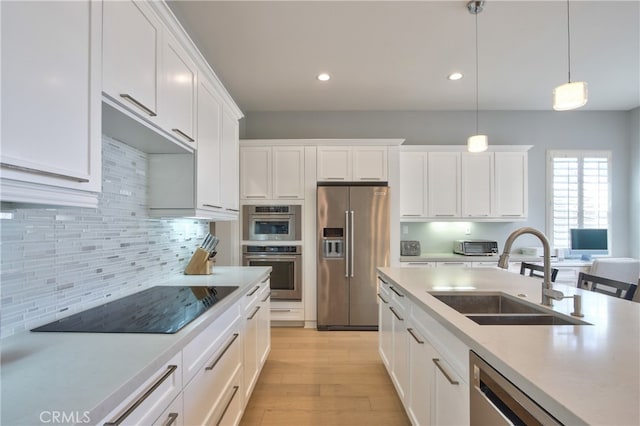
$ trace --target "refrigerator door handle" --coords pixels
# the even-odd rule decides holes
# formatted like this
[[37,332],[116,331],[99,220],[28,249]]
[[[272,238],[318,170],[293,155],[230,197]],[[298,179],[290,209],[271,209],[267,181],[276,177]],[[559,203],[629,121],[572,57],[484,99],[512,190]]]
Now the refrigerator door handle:
[[345,236],[345,277],[348,278],[349,276],[349,257],[350,253],[349,240],[348,240],[350,232],[349,223],[349,211],[345,210],[345,225],[346,229]]
[[351,239],[350,246],[351,258],[351,264],[350,269],[351,273],[350,276],[354,278],[354,254],[355,250],[354,239],[355,230],[354,223],[354,212],[352,209],[351,212],[350,237]]

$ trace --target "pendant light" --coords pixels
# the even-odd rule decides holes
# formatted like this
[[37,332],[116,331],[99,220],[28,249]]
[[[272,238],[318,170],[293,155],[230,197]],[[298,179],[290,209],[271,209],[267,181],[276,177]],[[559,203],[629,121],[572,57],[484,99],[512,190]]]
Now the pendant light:
[[587,92],[587,83],[582,81],[576,82],[571,82],[571,53],[570,30],[570,15],[569,0],[567,0],[567,29],[568,65],[568,82],[557,87],[553,91],[553,109],[557,111],[562,111],[575,109],[584,106],[587,102],[588,93]]
[[478,72],[479,68],[478,63],[478,24],[477,15],[483,10],[484,0],[473,0],[466,4],[469,12],[475,16],[475,55],[476,77],[476,113],[475,117],[476,125],[476,134],[468,138],[467,145],[468,152],[482,152],[487,150],[488,146],[488,139],[487,135],[479,134],[479,81]]

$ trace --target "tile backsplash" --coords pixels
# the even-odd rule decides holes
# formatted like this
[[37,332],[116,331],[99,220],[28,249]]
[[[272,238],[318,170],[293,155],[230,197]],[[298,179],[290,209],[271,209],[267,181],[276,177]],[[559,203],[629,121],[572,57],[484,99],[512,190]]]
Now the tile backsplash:
[[36,207],[23,204],[3,203],[1,219],[0,324],[0,336],[6,337],[105,302],[114,298],[141,290],[173,275],[182,273],[194,250],[208,231],[208,221],[192,219],[149,219],[147,212],[147,154],[103,136],[103,185],[97,209]]

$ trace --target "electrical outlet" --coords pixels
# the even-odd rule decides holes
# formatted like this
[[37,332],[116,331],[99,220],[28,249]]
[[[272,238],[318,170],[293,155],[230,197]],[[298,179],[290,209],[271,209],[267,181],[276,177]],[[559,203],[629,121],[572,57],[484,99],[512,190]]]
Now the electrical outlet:
[[465,230],[465,235],[470,235],[471,233],[471,225],[466,225]]
[[403,235],[407,235],[408,233],[408,225],[402,225],[402,233]]

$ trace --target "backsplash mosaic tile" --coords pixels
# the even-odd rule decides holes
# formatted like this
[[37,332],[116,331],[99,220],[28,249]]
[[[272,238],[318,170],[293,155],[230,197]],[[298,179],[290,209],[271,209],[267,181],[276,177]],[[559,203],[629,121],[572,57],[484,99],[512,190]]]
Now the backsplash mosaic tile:
[[193,252],[208,231],[208,221],[192,219],[154,219],[147,216],[147,155],[120,142],[103,137],[103,191],[100,195],[97,209],[71,208],[48,208],[9,203],[2,203],[0,255],[0,335],[4,337],[33,328],[74,312],[80,311],[151,286],[173,274],[182,274]]

